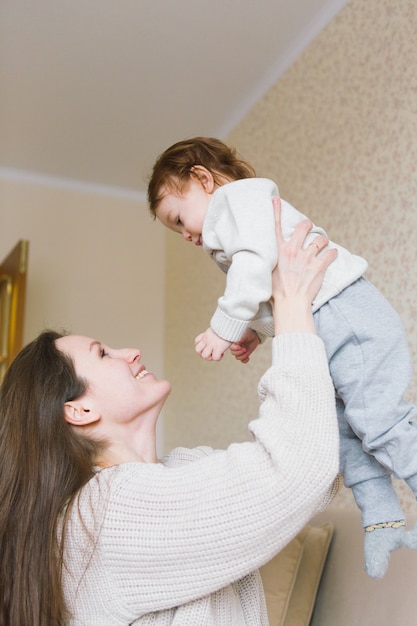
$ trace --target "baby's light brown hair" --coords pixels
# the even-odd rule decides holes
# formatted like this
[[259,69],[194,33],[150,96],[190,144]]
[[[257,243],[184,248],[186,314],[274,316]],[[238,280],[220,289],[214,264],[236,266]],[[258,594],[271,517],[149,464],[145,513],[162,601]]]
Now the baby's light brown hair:
[[167,190],[174,193],[180,192],[182,188],[190,179],[193,175],[193,168],[198,165],[205,167],[212,175],[216,184],[223,185],[225,179],[232,181],[257,176],[252,166],[239,157],[235,149],[229,147],[221,141],[214,138],[196,137],[175,143],[161,154],[155,162],[148,185],[147,197],[151,214],[155,217],[158,206]]

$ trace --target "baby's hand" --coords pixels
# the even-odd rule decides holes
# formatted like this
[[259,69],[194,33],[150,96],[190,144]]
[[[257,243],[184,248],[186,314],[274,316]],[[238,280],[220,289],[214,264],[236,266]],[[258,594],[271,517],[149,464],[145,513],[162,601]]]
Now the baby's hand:
[[230,351],[235,358],[245,364],[249,361],[249,357],[259,344],[260,342],[258,335],[252,330],[248,328],[242,338],[239,342],[232,343],[230,347]]
[[222,359],[224,352],[228,349],[231,344],[231,342],[225,340],[220,337],[209,327],[207,330],[196,337],[195,342],[195,350],[201,357],[207,360],[218,361]]

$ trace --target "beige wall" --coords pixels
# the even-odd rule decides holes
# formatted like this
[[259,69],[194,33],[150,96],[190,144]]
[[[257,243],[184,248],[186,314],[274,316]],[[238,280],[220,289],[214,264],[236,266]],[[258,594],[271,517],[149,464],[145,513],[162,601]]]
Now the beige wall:
[[[331,238],[367,258],[370,265],[368,275],[391,301],[400,313],[406,326],[416,370],[417,365],[417,50],[415,39],[417,28],[417,4],[406,0],[351,0],[227,139],[257,168],[258,175],[270,177],[278,182],[282,196],[326,228]],[[221,448],[233,440],[245,440],[247,420],[256,413],[256,382],[269,361],[269,344],[264,345],[246,367],[226,355],[221,364],[206,363],[193,354],[193,337],[207,326],[217,298],[222,292],[224,282],[221,274],[199,249],[185,246],[180,239],[170,235],[167,239],[167,275],[166,371],[175,388],[165,414],[166,447],[204,443]],[[410,395],[417,402],[417,379],[415,375]],[[411,506],[408,492],[399,487],[401,497]]]
[[4,258],[19,239],[29,239],[29,258],[26,315],[25,320],[25,343],[31,339],[46,326],[95,337],[115,347],[138,347],[142,349],[144,360],[148,367],[159,375],[163,375],[163,334],[165,233],[158,229],[149,216],[144,202],[23,182],[0,180],[0,257]]

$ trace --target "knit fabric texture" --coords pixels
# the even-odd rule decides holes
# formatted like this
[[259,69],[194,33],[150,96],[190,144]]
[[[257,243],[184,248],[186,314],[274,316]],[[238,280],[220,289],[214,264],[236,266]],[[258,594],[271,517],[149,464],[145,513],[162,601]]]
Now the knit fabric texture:
[[156,464],[127,463],[99,471],[79,493],[71,508],[65,534],[63,580],[65,597],[72,626],[156,625],[161,626],[266,626],[268,622],[261,580],[257,570],[290,541],[316,512],[327,504],[338,469],[338,435],[333,387],[322,342],[317,336],[307,333],[282,334],[272,340],[272,365],[261,379],[259,386],[260,415],[248,425],[254,441],[231,445],[227,450],[216,451],[204,446],[191,450],[179,448]]

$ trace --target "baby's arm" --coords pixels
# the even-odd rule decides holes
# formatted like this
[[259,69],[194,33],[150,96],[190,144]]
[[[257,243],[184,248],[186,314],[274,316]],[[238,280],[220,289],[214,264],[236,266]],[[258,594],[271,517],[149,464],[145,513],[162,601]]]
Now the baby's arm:
[[195,340],[195,349],[199,356],[208,360],[218,361],[222,359],[224,353],[229,347],[232,354],[235,358],[243,363],[249,362],[249,357],[259,344],[260,340],[256,332],[248,328],[240,341],[232,343],[219,337],[210,327],[205,332],[198,335]]
[[211,320],[209,329],[195,338],[195,348],[197,353],[208,360],[219,361],[227,349],[232,346],[231,352],[237,360],[247,364],[250,355],[260,342],[257,334],[249,328],[250,321],[258,311],[260,302],[268,301],[271,295],[271,274],[276,262],[277,253],[272,206],[272,197],[278,197],[278,190],[274,182],[266,179],[246,179],[223,186],[218,192],[217,204],[212,207],[213,216],[207,220],[205,238],[209,240],[208,247],[214,251],[224,250],[220,257],[225,255],[232,261],[226,271],[214,254],[213,258],[227,274],[225,291]]
[[195,340],[195,350],[201,357],[207,360],[218,361],[222,359],[224,353],[230,346],[232,343],[219,337],[210,327],[206,331],[198,335]]
[[273,182],[266,179],[244,179],[223,186],[217,192],[215,211],[218,219],[212,226],[217,237],[217,249],[223,250],[230,263],[227,272],[225,290],[211,319],[210,326],[218,334],[234,342],[239,342],[251,321],[258,313],[260,303],[269,301],[272,289],[271,282],[271,275],[277,261],[277,246],[274,234],[274,219],[272,198],[278,195],[277,187]]

